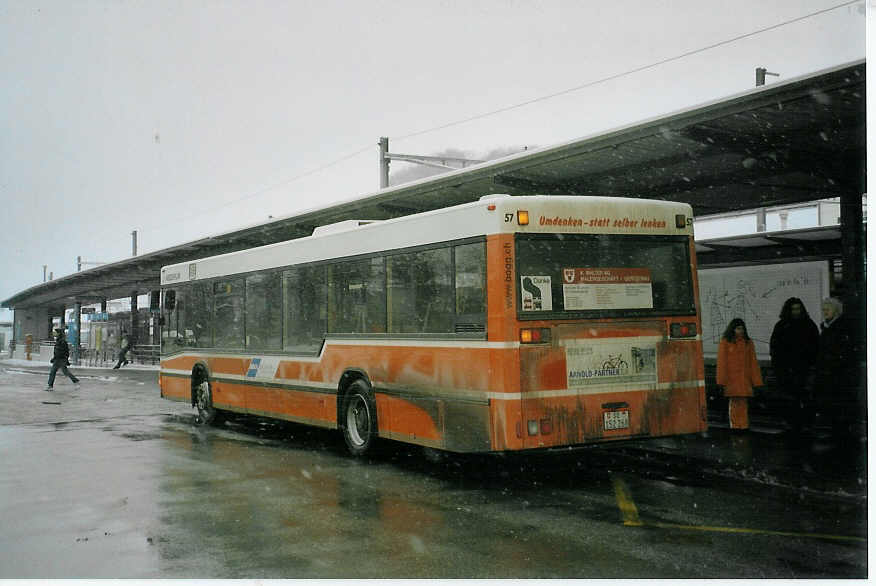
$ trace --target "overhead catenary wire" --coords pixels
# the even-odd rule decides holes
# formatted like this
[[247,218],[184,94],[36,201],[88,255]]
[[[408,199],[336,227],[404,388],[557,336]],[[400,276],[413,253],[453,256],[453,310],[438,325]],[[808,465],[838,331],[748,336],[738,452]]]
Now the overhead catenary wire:
[[[390,137],[394,142],[442,130],[556,98],[635,74],[723,46],[830,12],[845,7],[861,3],[861,0],[850,0],[841,3],[751,31],[698,48],[674,55],[663,59],[561,90],[485,112],[413,132]],[[173,223],[182,222],[207,213],[217,211],[257,197],[265,193],[325,170],[351,159],[373,148],[370,144],[352,152],[289,178],[271,184],[226,202],[212,206],[182,217],[173,219]]]
[[[688,51],[654,62],[559,91],[476,115],[467,117],[429,128],[402,135],[389,137],[396,141],[418,136],[474,121],[579,91],[688,57],[767,32],[851,5],[861,3],[861,0],[850,0],[845,2],[826,8],[713,43],[697,49]],[[354,152],[313,169],[213,208],[218,209],[255,197],[273,189],[286,185],[350,159],[374,147],[369,145]]]
[[804,15],[711,44],[707,46],[685,52],[645,65],[614,74],[576,86],[534,98],[487,112],[464,118],[437,126],[403,135],[390,137],[394,140],[401,140],[441,130],[470,122],[572,93],[650,69],[747,38],[785,26],[844,7],[862,2],[859,0],[850,0],[850,1]]

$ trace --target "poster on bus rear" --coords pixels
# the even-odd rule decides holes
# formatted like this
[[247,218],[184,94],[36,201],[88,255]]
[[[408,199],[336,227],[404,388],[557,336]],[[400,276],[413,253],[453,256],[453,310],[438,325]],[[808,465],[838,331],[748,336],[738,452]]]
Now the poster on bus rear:
[[653,308],[652,284],[650,270],[646,268],[563,268],[563,293],[565,310],[634,309]]
[[552,311],[551,276],[521,276],[521,289],[522,307],[523,311]]
[[561,342],[565,350],[568,388],[578,388],[593,384],[618,383],[655,383],[657,379],[656,358],[656,343],[653,339],[637,338],[624,338],[610,339],[601,338],[597,339],[572,339]]

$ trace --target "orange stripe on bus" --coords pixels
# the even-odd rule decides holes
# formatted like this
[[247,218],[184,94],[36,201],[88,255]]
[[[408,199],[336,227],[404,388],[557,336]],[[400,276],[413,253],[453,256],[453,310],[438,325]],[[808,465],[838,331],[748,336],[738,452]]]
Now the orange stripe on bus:
[[516,278],[514,234],[500,234],[487,236],[487,329],[490,341],[516,341],[518,335],[516,329]]
[[500,392],[517,392],[519,376],[513,374],[516,361],[516,350],[485,348],[442,348],[391,346],[350,346],[329,346],[320,363],[298,362],[293,359],[283,360],[278,367],[277,376],[282,379],[336,384],[346,369],[359,368],[365,371],[374,385],[382,383],[420,387],[478,390]]

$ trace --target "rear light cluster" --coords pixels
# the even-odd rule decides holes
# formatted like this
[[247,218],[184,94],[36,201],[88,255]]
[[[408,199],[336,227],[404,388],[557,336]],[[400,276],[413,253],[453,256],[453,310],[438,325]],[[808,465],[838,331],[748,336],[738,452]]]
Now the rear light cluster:
[[697,330],[696,323],[674,323],[670,325],[670,338],[693,338],[697,336]]
[[520,330],[520,344],[528,344],[549,343],[551,340],[551,332],[550,328],[525,328]]
[[551,419],[547,418],[545,418],[538,420],[527,420],[527,431],[529,436],[544,435],[549,435],[553,433],[553,423]]

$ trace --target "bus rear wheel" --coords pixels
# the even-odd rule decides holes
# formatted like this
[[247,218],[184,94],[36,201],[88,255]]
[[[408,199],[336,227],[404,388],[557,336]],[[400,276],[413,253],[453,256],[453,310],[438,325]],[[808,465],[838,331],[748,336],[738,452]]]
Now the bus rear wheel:
[[359,379],[352,382],[345,390],[341,411],[340,426],[349,452],[356,457],[364,455],[372,447],[377,435],[377,420],[376,407],[372,391],[365,381]]

